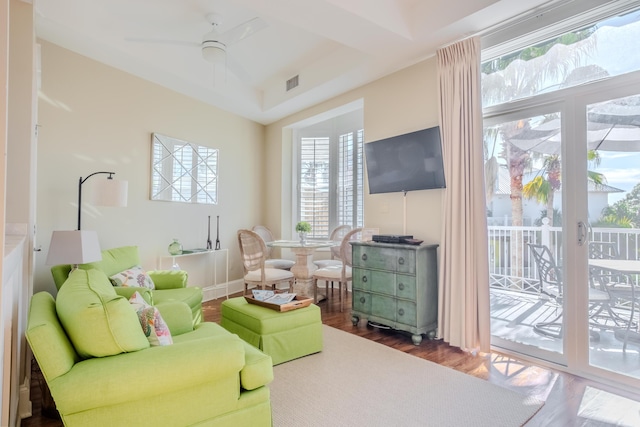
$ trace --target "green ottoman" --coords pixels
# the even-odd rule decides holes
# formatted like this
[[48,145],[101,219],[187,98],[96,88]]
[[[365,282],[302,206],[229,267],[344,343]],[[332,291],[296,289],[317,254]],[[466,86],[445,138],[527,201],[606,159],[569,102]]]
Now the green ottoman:
[[304,356],[321,351],[323,347],[323,342],[321,316],[319,307],[313,304],[307,307],[301,308],[286,312],[281,312],[249,303],[242,297],[236,297],[224,301],[221,306],[221,325],[230,332],[236,334],[245,341],[271,356],[274,365],[289,361]]

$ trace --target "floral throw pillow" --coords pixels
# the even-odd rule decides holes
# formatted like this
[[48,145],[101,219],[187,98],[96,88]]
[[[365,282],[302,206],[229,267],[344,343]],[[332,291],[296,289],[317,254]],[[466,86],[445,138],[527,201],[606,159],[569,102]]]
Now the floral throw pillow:
[[170,331],[160,314],[157,308],[148,304],[140,294],[139,292],[135,292],[130,298],[129,301],[137,314],[143,331],[151,346],[160,346],[169,345],[173,343]]
[[153,290],[156,288],[151,278],[141,266],[135,266],[116,274],[110,277],[113,286],[124,287],[144,287]]

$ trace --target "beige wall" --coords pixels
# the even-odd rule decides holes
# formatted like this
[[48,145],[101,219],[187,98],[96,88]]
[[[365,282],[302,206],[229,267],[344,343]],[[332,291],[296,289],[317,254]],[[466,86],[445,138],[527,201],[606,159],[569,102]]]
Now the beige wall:
[[[139,245],[144,268],[156,268],[158,256],[166,254],[167,246],[175,236],[186,247],[205,247],[207,234],[207,216],[212,215],[212,237],[215,241],[215,216],[220,215],[220,246],[230,249],[230,279],[242,277],[235,231],[261,222],[264,199],[259,189],[264,167],[264,126],[189,98],[46,42],[42,42],[42,86],[39,96],[39,123],[37,201],[38,239],[44,249],[37,260],[35,290],[56,291],[45,261],[52,231],[77,229],[77,215],[78,179],[97,171],[115,171],[118,178],[129,182],[128,208],[96,207],[89,202],[92,183],[105,176],[93,176],[83,187],[82,229],[97,230],[102,248],[130,245]],[[219,205],[202,205],[149,201],[150,149],[152,131],[219,149]]]
[[[266,140],[269,162],[282,167],[283,174],[268,173],[264,182],[264,191],[268,196],[265,219],[267,225],[281,232],[284,237],[289,236],[293,227],[291,216],[291,132],[287,129],[299,122],[357,100],[362,99],[364,107],[364,119],[365,141],[369,142],[438,125],[438,105],[435,57],[408,68],[267,126]],[[406,197],[406,232],[428,243],[440,243],[442,189],[409,192]],[[378,228],[384,234],[403,234],[403,193],[394,193],[369,195],[367,186],[365,197],[365,226]]]

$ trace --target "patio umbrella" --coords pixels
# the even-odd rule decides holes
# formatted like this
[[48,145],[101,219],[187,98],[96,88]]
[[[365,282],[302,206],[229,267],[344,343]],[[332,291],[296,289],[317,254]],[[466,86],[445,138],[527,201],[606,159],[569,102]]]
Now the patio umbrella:
[[[628,152],[635,152],[640,151],[640,96],[633,96],[592,105],[589,109],[587,115],[587,149],[594,150]],[[523,130],[510,139],[511,143],[524,150],[557,156],[560,152],[561,140],[561,119],[552,119],[533,128]]]
[[592,105],[588,112],[588,121],[591,122],[603,124],[629,126],[640,126],[640,95],[636,95]]

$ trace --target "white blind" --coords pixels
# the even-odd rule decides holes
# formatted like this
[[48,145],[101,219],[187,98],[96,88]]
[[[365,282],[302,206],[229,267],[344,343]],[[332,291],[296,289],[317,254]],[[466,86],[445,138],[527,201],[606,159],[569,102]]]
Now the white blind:
[[310,238],[322,238],[329,235],[329,209],[330,177],[330,140],[327,136],[322,138],[302,138],[300,150],[300,174],[299,178],[300,188],[299,204],[300,220],[310,222],[312,230],[309,236]]

